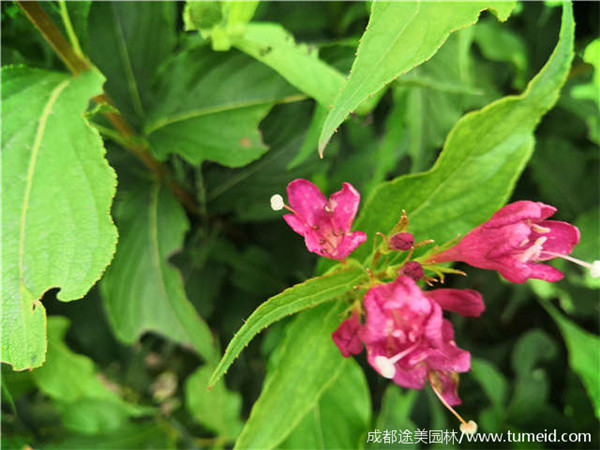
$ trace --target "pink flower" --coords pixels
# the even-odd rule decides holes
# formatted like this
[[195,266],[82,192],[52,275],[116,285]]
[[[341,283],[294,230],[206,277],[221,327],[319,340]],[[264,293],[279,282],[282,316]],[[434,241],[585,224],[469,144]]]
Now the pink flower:
[[359,333],[362,327],[359,317],[359,310],[354,310],[350,317],[342,322],[339,326],[336,331],[332,333],[332,338],[344,357],[348,357],[353,354],[358,354],[362,351],[363,347],[362,341],[360,340]]
[[522,283],[531,278],[554,282],[563,279],[563,273],[550,266],[536,262],[568,255],[579,241],[580,234],[576,227],[565,222],[545,220],[556,212],[556,208],[539,202],[519,201],[505,206],[498,211],[486,222],[471,231],[456,245],[430,258],[427,263],[438,263],[450,261],[461,261],[480,268],[496,270],[509,282]]
[[348,183],[343,183],[343,189],[333,194],[328,201],[314,184],[304,179],[297,179],[288,184],[287,190],[290,206],[286,208],[293,212],[285,215],[284,219],[294,231],[304,236],[306,245],[309,251],[331,259],[344,259],[366,240],[366,234],[359,231],[351,232],[350,228],[357,212],[360,199],[360,195],[353,186]]
[[409,388],[422,389],[428,379],[451,406],[461,402],[456,393],[457,381],[456,373],[468,371],[470,367],[470,353],[455,346],[452,324],[442,317],[442,307],[466,315],[477,315],[483,311],[483,303],[480,295],[474,291],[465,291],[450,289],[443,289],[438,291],[423,292],[410,277],[401,275],[393,282],[379,285],[370,289],[365,296],[366,321],[361,331],[361,337],[367,348],[367,359],[377,372],[401,386]]

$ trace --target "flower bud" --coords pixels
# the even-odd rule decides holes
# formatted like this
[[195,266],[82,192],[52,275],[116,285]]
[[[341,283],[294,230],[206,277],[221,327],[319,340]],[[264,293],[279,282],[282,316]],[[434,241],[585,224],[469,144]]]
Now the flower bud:
[[404,251],[411,249],[414,243],[414,238],[412,234],[407,232],[400,232],[402,233],[397,233],[392,236],[389,241],[389,245],[390,249]]
[[400,271],[402,275],[403,274],[416,281],[421,280],[424,276],[424,272],[422,267],[420,263],[416,261],[408,261]]

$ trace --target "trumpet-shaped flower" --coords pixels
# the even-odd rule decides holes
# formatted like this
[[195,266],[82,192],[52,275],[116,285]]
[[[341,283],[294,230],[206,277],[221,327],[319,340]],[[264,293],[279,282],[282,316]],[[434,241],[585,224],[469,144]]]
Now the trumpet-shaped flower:
[[370,289],[365,296],[366,321],[361,331],[361,337],[367,349],[367,359],[377,372],[403,387],[419,389],[423,388],[428,379],[450,406],[461,402],[456,393],[458,373],[470,370],[470,353],[455,346],[452,324],[442,317],[442,307],[466,315],[477,315],[483,311],[483,303],[480,295],[474,291],[463,291],[443,288],[440,293],[432,294],[422,291],[411,278],[401,275],[393,282],[379,285]]
[[563,279],[563,273],[550,266],[538,262],[568,255],[579,241],[580,234],[576,227],[565,222],[545,220],[557,211],[554,207],[538,202],[518,201],[501,208],[486,222],[469,232],[456,245],[429,258],[428,263],[438,263],[450,261],[461,261],[475,267],[496,270],[509,282],[522,283],[531,278],[554,282]]
[[[304,179],[297,179],[288,184],[287,189],[289,205],[284,207],[292,212],[283,217],[293,230],[304,237],[308,250],[328,258],[337,260],[344,259],[366,240],[366,234],[359,231],[350,232],[352,224],[357,212],[360,199],[360,195],[353,186],[348,183],[343,183],[343,189],[333,194],[328,200],[314,184]],[[272,199],[272,204],[280,205],[279,199]]]

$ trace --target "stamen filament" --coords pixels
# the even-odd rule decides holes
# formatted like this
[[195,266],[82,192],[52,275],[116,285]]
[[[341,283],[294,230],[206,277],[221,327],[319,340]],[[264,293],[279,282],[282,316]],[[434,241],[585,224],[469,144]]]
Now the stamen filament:
[[468,426],[468,423],[457,413],[453,407],[448,404],[441,394],[434,386],[434,384],[430,377],[430,385],[433,391],[443,405],[465,426]]
[[592,278],[600,278],[600,260],[596,260],[591,263],[586,262],[568,255],[559,254],[554,252],[545,251],[544,253],[550,254],[550,255],[564,259],[584,267],[588,269]]

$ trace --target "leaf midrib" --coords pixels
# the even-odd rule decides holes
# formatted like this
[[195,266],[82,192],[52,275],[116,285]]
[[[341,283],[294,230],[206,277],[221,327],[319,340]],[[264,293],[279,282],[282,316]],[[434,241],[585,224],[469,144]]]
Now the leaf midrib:
[[208,115],[257,106],[264,106],[275,103],[290,103],[303,100],[308,97],[303,94],[295,94],[277,99],[262,99],[247,101],[243,101],[191,110],[182,113],[170,115],[150,123],[144,127],[144,133],[148,135],[171,124]]
[[[21,214],[19,236],[19,258],[18,263],[20,290],[20,299],[23,324],[27,323],[26,312],[32,306],[23,302],[26,298],[22,294],[23,290],[29,291],[24,282],[24,254],[27,214],[29,207],[31,193],[38,155],[40,150],[48,118],[61,93],[71,82],[74,78],[67,78],[56,86],[52,91],[45,106],[42,111],[33,144],[28,168],[22,209]],[[28,335],[28,329],[25,325],[23,328],[25,334]],[[32,299],[35,296],[31,295]],[[28,342],[27,335],[26,342]]]

